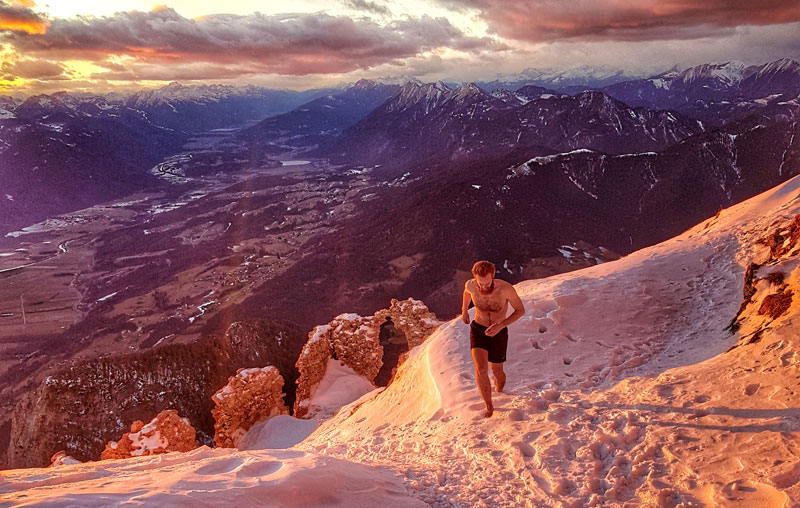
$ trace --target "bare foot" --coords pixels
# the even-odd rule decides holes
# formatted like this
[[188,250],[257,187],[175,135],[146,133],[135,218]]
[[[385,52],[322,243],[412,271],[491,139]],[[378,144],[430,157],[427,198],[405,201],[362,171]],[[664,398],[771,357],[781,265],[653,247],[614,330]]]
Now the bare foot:
[[504,384],[500,384],[496,382],[495,385],[495,391],[499,393],[501,393],[503,392]]
[[491,417],[493,414],[493,407],[492,405],[488,405],[484,413],[484,417],[487,418]]

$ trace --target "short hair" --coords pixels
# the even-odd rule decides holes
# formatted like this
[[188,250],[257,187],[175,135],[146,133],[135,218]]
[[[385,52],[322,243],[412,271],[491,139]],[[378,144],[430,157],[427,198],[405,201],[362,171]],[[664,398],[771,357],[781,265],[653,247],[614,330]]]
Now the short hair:
[[476,261],[471,270],[473,275],[479,276],[483,276],[494,275],[496,270],[494,264],[486,260]]

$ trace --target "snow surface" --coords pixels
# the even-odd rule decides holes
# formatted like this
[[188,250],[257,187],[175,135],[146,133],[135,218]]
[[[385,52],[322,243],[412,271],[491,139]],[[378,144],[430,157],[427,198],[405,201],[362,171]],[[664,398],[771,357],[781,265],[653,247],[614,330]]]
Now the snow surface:
[[[469,327],[457,318],[441,325],[422,345],[413,349],[388,388],[368,391],[344,407],[290,450],[197,449],[191,452],[37,469],[4,471],[0,500],[12,506],[45,505],[106,506],[124,501],[153,506],[201,505],[334,506],[423,506],[418,499],[434,507],[679,506],[782,507],[800,504],[800,385],[796,301],[786,318],[773,322],[757,344],[731,349],[742,337],[725,330],[741,303],[744,268],[768,249],[754,242],[774,226],[800,213],[800,175],[695,226],[675,238],[606,263],[515,285],[528,312],[510,327],[505,393],[493,393],[494,416],[484,419],[469,349]],[[335,396],[359,376],[330,364],[316,403],[345,400]],[[253,444],[285,445],[308,429],[294,429],[298,432],[284,441],[269,431]],[[784,261],[780,270],[793,270],[787,281],[800,288],[798,262]],[[281,419],[262,429],[288,427],[292,420]]]
[[284,449],[291,447],[307,438],[322,422],[315,420],[300,419],[287,415],[277,415],[252,426],[240,440],[238,446],[239,450]]
[[309,404],[309,410],[308,415],[313,418],[323,418],[330,417],[343,406],[354,401],[376,389],[366,378],[356,373],[349,367],[334,359],[329,359],[327,365],[325,373]]
[[265,507],[317,507],[368,508],[379,507],[420,508],[428,506],[408,495],[398,475],[384,468],[375,468],[329,457],[289,450],[268,450],[240,451],[224,448],[211,449],[204,446],[187,453],[175,452],[159,455],[67,465],[52,469],[28,469],[5,471],[0,488],[0,505],[14,507],[29,506],[105,508],[111,506],[140,506],[157,508],[173,506],[192,507],[242,506]]

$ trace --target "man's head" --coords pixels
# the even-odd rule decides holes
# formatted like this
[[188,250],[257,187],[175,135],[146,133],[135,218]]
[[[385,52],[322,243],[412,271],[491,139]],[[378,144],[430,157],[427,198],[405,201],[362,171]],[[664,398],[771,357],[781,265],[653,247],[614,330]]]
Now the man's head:
[[488,261],[482,260],[475,263],[472,268],[472,273],[475,277],[480,294],[490,294],[494,288],[495,265]]

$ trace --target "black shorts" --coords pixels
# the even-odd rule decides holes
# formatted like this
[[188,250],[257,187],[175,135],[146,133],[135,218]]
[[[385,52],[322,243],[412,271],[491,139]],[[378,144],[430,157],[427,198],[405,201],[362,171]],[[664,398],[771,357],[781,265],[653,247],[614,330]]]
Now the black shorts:
[[485,332],[488,327],[480,324],[473,320],[470,324],[470,349],[479,348],[484,349],[488,351],[488,361],[492,363],[502,363],[506,361],[506,355],[508,340],[508,328],[506,327],[492,337],[487,336]]

